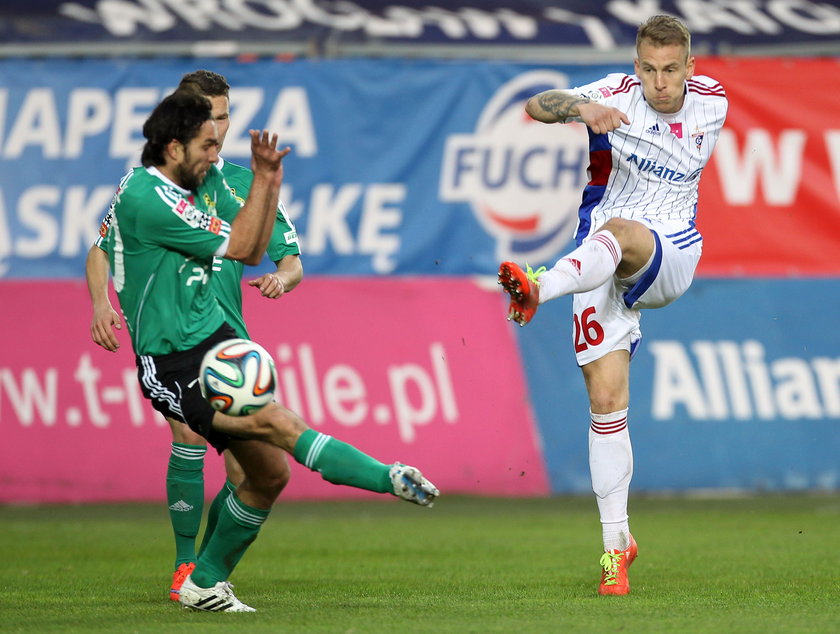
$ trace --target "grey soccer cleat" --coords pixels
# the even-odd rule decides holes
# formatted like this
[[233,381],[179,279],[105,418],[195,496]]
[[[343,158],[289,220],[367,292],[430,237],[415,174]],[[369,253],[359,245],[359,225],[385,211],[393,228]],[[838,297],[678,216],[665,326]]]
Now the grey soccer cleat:
[[395,463],[391,467],[389,473],[394,490],[394,494],[407,501],[423,506],[431,507],[439,494],[439,490],[428,480],[422,474],[419,470],[413,467],[399,463]]
[[237,599],[232,590],[233,585],[226,581],[220,581],[210,588],[200,588],[192,582],[190,575],[184,581],[180,591],[179,600],[182,607],[197,610],[231,612],[256,612],[256,610]]

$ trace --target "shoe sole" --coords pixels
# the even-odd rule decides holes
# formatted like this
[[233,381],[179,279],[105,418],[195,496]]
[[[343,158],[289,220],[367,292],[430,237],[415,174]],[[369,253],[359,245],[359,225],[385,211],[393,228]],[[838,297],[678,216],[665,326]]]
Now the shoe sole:
[[535,310],[526,308],[524,304],[525,298],[531,292],[530,283],[524,271],[517,264],[510,262],[503,262],[500,266],[498,274],[498,282],[511,299],[508,315],[508,319],[515,321],[522,327],[534,317]]
[[402,471],[399,479],[403,486],[410,491],[410,497],[400,496],[404,499],[422,506],[432,507],[439,494],[438,489],[424,478],[415,468],[407,468]]

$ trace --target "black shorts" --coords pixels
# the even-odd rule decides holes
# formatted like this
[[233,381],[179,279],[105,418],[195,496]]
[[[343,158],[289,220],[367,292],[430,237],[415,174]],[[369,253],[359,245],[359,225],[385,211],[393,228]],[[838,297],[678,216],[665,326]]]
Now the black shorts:
[[212,429],[212,423],[215,411],[201,393],[198,381],[198,374],[205,353],[215,345],[225,340],[238,337],[232,327],[225,323],[209,337],[193,348],[160,356],[140,355],[136,356],[139,380],[143,396],[151,401],[153,408],[165,416],[188,424],[191,429],[202,436],[220,453],[227,448],[230,436]]

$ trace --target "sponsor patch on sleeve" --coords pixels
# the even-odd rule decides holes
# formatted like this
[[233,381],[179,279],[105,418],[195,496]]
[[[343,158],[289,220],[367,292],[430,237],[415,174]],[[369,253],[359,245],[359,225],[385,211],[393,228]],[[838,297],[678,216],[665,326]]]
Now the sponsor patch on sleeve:
[[613,95],[612,91],[606,87],[599,87],[599,88],[590,90],[584,94],[580,95],[592,101],[599,102]]
[[208,231],[217,235],[220,234],[223,226],[221,219],[217,217],[210,217],[210,219],[208,227]]

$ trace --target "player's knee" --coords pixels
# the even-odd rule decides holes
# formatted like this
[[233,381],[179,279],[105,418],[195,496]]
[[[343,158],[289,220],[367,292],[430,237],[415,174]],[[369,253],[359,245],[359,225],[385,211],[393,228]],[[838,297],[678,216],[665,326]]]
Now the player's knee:
[[626,277],[634,273],[647,263],[655,248],[655,240],[651,231],[647,226],[637,221],[621,218],[611,218],[597,231],[609,231],[617,241],[621,249],[622,261],[617,271],[620,277]]
[[623,247],[623,241],[627,240],[629,236],[641,228],[647,230],[641,223],[631,220],[623,218],[612,218],[603,224],[596,232],[606,230],[613,234]]
[[259,498],[261,504],[270,505],[277,499],[290,480],[291,472],[284,453],[281,453],[278,460],[272,461],[268,464],[264,463],[257,469],[252,469],[244,476],[243,487],[250,491]]
[[608,389],[594,391],[590,393],[590,411],[597,413],[606,413],[619,411],[627,408],[629,397],[625,392]]
[[290,480],[291,473],[285,458],[282,462],[282,466],[278,465],[278,468],[267,473],[263,473],[261,478],[262,480],[260,488],[266,496],[275,501]]

